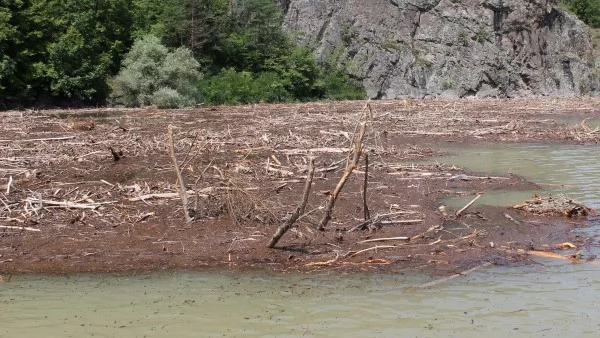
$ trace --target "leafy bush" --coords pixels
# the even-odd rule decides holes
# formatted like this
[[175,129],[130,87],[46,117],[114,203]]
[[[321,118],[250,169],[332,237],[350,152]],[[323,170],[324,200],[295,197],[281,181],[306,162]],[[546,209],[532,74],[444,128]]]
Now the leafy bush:
[[187,48],[181,47],[171,53],[156,36],[148,35],[136,41],[122,63],[122,69],[112,81],[111,86],[113,90],[110,96],[111,104],[131,106],[149,105],[153,104],[165,106],[186,106],[193,105],[198,98],[198,94],[194,86],[200,77],[198,62],[194,59]]
[[249,72],[245,71],[239,72],[232,68],[226,68],[216,75],[201,81],[198,86],[202,94],[205,103],[210,104],[243,104],[261,102],[275,103],[289,101],[291,96],[285,88],[285,85],[277,74],[270,72],[261,73],[256,76]]
[[600,0],[565,0],[560,3],[560,5],[573,13],[580,19],[589,25],[596,28],[600,28]]
[[154,92],[150,100],[154,104],[159,108],[179,108],[188,106],[192,106],[196,103],[191,97],[182,95],[174,89],[167,87],[163,87]]
[[342,68],[339,68],[334,71],[323,75],[322,81],[323,85],[324,98],[331,100],[353,100],[364,99],[366,95],[363,89],[354,81],[350,77]]

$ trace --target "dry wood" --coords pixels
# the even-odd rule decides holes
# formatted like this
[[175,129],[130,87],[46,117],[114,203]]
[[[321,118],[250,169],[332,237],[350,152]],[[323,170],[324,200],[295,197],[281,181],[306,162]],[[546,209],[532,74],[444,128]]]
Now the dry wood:
[[410,241],[410,237],[401,236],[399,237],[395,237],[381,238],[371,239],[355,242],[358,244],[368,243],[375,242],[389,241],[400,240]]
[[349,177],[357,166],[362,152],[362,145],[365,133],[366,126],[366,122],[361,122],[360,125],[357,136],[355,137],[354,150],[354,154],[351,162],[348,162],[346,169],[340,180],[334,190],[329,196],[325,210],[324,215],[317,229],[323,231],[332,217],[333,208],[341,190]]
[[477,196],[466,205],[455,213],[455,216],[458,217],[472,205],[484,194],[478,194]]
[[172,129],[174,128],[170,124],[167,129],[169,148],[170,153],[175,172],[177,176],[180,188],[179,191],[182,203],[184,216],[186,223],[190,223],[194,220],[190,216],[188,209],[187,188],[186,190],[185,185],[175,154]]
[[425,288],[432,287],[451,280],[461,276],[465,276],[470,273],[482,268],[484,268],[491,265],[493,263],[487,262],[486,262],[482,264],[474,267],[463,272],[459,273],[446,277],[430,282],[414,287],[420,289]]
[[[407,214],[405,211],[397,211],[399,212],[394,212],[382,214],[379,214],[374,217],[360,223],[351,229],[346,232],[352,232],[365,229],[366,228],[372,229],[372,228],[381,224],[384,224],[383,220],[392,216]],[[406,224],[422,222],[422,219],[414,219],[412,220],[391,220],[384,223],[387,224]]]
[[311,262],[304,265],[308,267],[313,266],[328,266],[334,263],[338,260],[339,256],[339,253],[336,252],[336,257],[330,260],[322,262]]
[[116,203],[116,201],[102,202],[92,203],[86,204],[74,202],[66,201],[58,201],[46,200],[33,198],[29,198],[23,202],[28,202],[39,203],[45,205],[63,208],[68,209],[89,209],[94,210],[98,208],[103,205],[108,204]]
[[56,137],[52,138],[45,138],[27,139],[7,140],[0,140],[0,142],[30,142],[49,141],[55,141],[72,139],[76,137],[76,135],[71,135],[73,136]]
[[366,221],[370,219],[370,214],[367,201],[367,186],[368,188],[369,159],[368,154],[365,154],[365,168],[363,186],[363,190],[362,192],[363,202],[364,220]]
[[392,245],[385,245],[381,246],[376,246],[369,248],[361,250],[354,252],[349,252],[346,256],[353,257],[359,254],[370,251],[380,249],[395,248],[398,246]]
[[27,231],[40,232],[41,230],[36,228],[26,227],[16,226],[12,226],[0,225],[0,228],[4,229],[17,230],[23,230]]
[[10,177],[9,175],[9,179],[8,182],[6,186],[6,194],[7,196],[11,193],[10,192],[11,187],[13,180],[12,174]]
[[279,227],[267,246],[269,248],[273,248],[281,238],[294,224],[298,219],[304,212],[308,200],[313,178],[315,169],[315,164],[314,158],[310,157],[309,164],[308,172],[305,184],[301,202],[295,211],[285,223]]
[[277,150],[280,152],[287,155],[298,155],[314,153],[343,153],[347,152],[351,150],[351,148],[345,148],[341,147],[337,148],[327,147],[320,147],[320,148],[298,149],[287,149]]

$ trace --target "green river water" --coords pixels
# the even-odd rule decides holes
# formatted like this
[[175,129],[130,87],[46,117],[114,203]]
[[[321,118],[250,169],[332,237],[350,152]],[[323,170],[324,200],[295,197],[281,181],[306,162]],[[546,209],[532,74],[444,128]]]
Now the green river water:
[[[427,289],[414,288],[433,277],[384,274],[280,274],[261,272],[163,272],[146,275],[107,275],[85,274],[64,277],[14,276],[0,286],[0,337],[353,337],[600,337],[600,261],[575,264],[540,259],[537,264],[520,267],[490,267]],[[498,146],[488,145],[466,148],[460,146],[444,149],[458,155],[435,160],[456,164],[474,171],[500,175],[509,172],[523,176],[539,184],[542,192],[575,199],[596,208],[600,207],[600,163],[596,146],[519,144]],[[478,203],[503,204],[519,203],[520,193],[488,192]],[[600,223],[597,218],[590,218],[588,227],[580,230],[591,236],[600,235]],[[591,254],[598,254],[598,240],[594,241]],[[527,198],[531,196],[529,191],[521,193]]]

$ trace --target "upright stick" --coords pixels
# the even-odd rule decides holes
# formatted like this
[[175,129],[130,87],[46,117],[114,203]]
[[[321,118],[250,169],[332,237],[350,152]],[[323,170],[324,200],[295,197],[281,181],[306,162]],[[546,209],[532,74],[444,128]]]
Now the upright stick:
[[370,218],[370,213],[367,202],[367,187],[368,183],[369,163],[369,158],[367,153],[365,153],[365,169],[363,185],[363,201],[364,217],[364,221],[368,221],[371,217]]
[[308,200],[313,178],[315,169],[314,166],[314,158],[310,157],[308,172],[305,184],[302,199],[300,204],[295,211],[287,221],[279,227],[267,246],[269,248],[273,248],[284,234],[291,228],[298,219],[304,212]]
[[169,148],[171,159],[173,163],[176,175],[179,182],[179,186],[180,188],[179,192],[182,202],[184,217],[185,220],[188,224],[192,222],[192,218],[190,216],[188,212],[188,208],[187,189],[185,188],[185,184],[175,154],[173,136],[172,129],[172,125],[168,125],[168,138]]

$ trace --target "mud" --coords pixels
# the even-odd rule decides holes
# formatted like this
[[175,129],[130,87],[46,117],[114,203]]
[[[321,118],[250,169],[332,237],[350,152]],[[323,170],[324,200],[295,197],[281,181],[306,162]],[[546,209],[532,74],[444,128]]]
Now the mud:
[[[348,231],[364,221],[363,199],[364,161],[350,177],[335,206],[333,218],[323,232],[317,230],[327,198],[344,171],[354,131],[365,106],[365,101],[201,108],[187,110],[127,109],[58,110],[0,112],[0,274],[147,271],[161,269],[251,268],[308,271],[319,270],[448,273],[461,271],[489,262],[496,264],[520,264],[528,261],[527,250],[549,250],[566,241],[585,246],[588,240],[570,232],[580,222],[532,215],[514,209],[474,205],[459,215],[439,208],[438,199],[458,191],[472,195],[494,189],[535,189],[535,184],[517,176],[496,177],[470,173],[461,168],[440,163],[421,164],[437,154],[436,146],[450,142],[507,142],[598,143],[600,133],[584,122],[585,118],[599,115],[600,98],[580,99],[548,99],[424,101],[373,101],[364,146],[370,160],[366,203],[372,216],[382,219],[372,230]],[[310,155],[316,157],[316,171],[306,213],[272,250],[265,247],[277,228],[293,212],[300,201]],[[190,225],[185,223],[175,175],[168,152],[167,127],[174,126],[175,148],[196,218]],[[557,121],[573,116],[582,118],[581,124],[567,125]],[[116,162],[108,147],[123,154]],[[402,239],[375,241],[367,240],[402,237]]]

